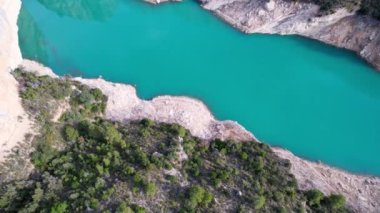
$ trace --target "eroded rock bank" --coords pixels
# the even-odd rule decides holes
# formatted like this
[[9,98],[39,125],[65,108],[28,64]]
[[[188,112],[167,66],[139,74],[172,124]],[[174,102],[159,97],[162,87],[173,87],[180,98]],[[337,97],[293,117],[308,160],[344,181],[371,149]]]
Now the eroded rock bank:
[[333,14],[322,16],[319,15],[319,6],[308,3],[301,3],[296,1],[276,0],[263,1],[259,0],[200,0],[203,8],[211,11],[228,23],[242,31],[248,33],[260,33],[290,35],[299,35],[318,40],[328,44],[354,51],[380,71],[380,21],[374,19],[370,17],[356,15],[355,11],[349,12],[345,9],[339,9]]
[[296,178],[299,186],[301,190],[307,190],[317,188],[326,194],[339,193],[346,197],[348,205],[356,212],[380,212],[380,178],[363,176],[350,174],[341,170],[326,165],[321,163],[313,162],[300,158],[288,151],[280,148],[273,148],[273,151],[280,157],[288,160],[292,163],[291,172]]
[[17,82],[10,73],[10,71],[18,66],[22,59],[18,43],[18,37],[17,33],[18,29],[17,24],[17,19],[21,5],[21,1],[17,0],[1,0],[0,3],[0,151],[0,161],[4,160],[4,156],[19,142],[22,142],[26,133],[30,130],[31,123],[22,106],[18,93]]
[[217,138],[224,139],[231,139],[247,141],[255,139],[253,135],[236,122],[232,121],[217,121],[208,109],[207,106],[198,100],[186,97],[162,96],[157,97],[149,101],[140,99],[136,93],[136,89],[130,85],[111,83],[101,79],[87,79],[77,78],[75,79],[91,87],[95,87],[100,89],[109,97],[106,112],[106,117],[111,120],[122,121],[141,120],[139,119],[148,118],[156,121],[168,123],[176,123],[188,128],[193,135],[205,140],[209,140]]

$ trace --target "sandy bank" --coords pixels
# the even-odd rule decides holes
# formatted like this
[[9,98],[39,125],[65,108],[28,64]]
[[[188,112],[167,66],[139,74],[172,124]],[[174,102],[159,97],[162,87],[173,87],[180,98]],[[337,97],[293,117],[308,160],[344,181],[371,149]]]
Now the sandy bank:
[[0,161],[2,161],[7,153],[19,142],[23,141],[25,134],[29,132],[31,127],[31,123],[21,104],[21,101],[18,94],[17,82],[9,72],[20,63],[22,59],[18,45],[17,24],[17,19],[20,7],[21,7],[21,2],[17,0],[1,0],[0,3]]

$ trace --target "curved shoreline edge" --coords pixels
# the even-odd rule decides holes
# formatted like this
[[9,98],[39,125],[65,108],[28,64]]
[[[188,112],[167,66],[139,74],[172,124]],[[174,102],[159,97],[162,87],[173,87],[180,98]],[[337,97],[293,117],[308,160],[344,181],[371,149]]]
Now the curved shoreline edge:
[[[234,121],[217,121],[205,105],[200,101],[190,98],[184,97],[160,96],[149,101],[138,99],[135,88],[129,85],[112,83],[101,79],[89,79],[75,78],[77,80],[90,86],[100,88],[109,98],[106,115],[107,117],[115,120],[126,121],[146,117],[163,122],[178,123],[189,129],[196,136],[208,140],[215,138],[242,140],[255,140],[254,136]],[[380,178],[351,174],[326,165],[305,160],[297,157],[288,151],[277,148],[272,148],[279,156],[289,160],[292,164],[292,172],[296,177],[301,189],[316,188],[327,194],[334,193],[340,193],[347,197],[348,206],[357,212],[379,212],[380,206]],[[6,94],[9,99],[6,103],[2,98],[0,102],[0,111],[11,119],[0,120],[0,126],[9,125],[9,121],[14,123],[13,129],[26,131],[17,132],[17,136],[23,136],[24,133],[33,131],[30,126],[24,126],[14,118],[24,115],[17,89],[17,83],[9,71],[20,64],[29,70],[33,70],[43,75],[49,74],[57,77],[49,68],[43,67],[37,63],[25,60],[21,64],[21,56],[17,39],[17,17],[21,0],[3,0],[0,4],[0,44],[2,48],[0,55],[1,62],[0,71],[0,82],[5,82],[9,84],[9,88],[0,86],[0,94]],[[9,147],[16,145],[19,140],[11,137],[12,141],[8,141]],[[11,109],[20,109],[13,112],[2,111],[2,107],[7,107]],[[5,154],[2,146],[0,154]]]
[[316,40],[337,47],[353,51],[380,72],[380,21],[370,17],[357,15],[355,11],[348,11],[345,9],[340,9],[330,15],[319,16],[319,6],[309,3],[303,3],[295,1],[275,0],[262,1],[238,0],[198,0],[203,8],[210,11],[227,23],[245,33],[251,34],[255,33],[287,35],[297,35]]
[[[355,10],[351,11],[344,9],[340,9],[330,15],[319,16],[319,6],[309,3],[304,3],[297,1],[275,0],[262,1],[250,0],[195,0],[200,3],[201,7],[211,12],[225,22],[235,28],[244,33],[251,34],[257,33],[264,34],[297,35],[316,40],[335,47],[349,50],[354,52],[378,71],[380,71],[380,21],[368,16],[357,15]],[[168,2],[180,2],[183,0],[144,0],[146,3],[157,4]]]

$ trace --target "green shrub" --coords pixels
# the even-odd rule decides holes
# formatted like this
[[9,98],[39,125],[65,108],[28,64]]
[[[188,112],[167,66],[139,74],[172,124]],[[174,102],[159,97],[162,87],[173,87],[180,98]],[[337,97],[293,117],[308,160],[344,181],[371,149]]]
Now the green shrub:
[[99,202],[96,198],[92,198],[90,201],[90,207],[93,209],[98,209],[100,207],[100,203]]
[[183,127],[176,124],[172,124],[171,127],[171,132],[180,137],[183,138],[186,136],[187,130]]
[[92,90],[91,88],[90,93],[94,98],[96,101],[102,101],[103,99],[103,94],[101,90],[97,88],[93,89]]
[[226,181],[230,178],[231,172],[227,170],[223,169],[218,171],[213,171],[211,174],[211,181],[212,181],[214,186],[218,187],[222,184],[221,183]]
[[245,152],[241,152],[240,154],[240,158],[243,160],[248,160],[248,156],[249,157],[247,153]]
[[344,208],[346,201],[344,196],[340,195],[333,194],[331,195],[325,199],[325,201],[327,205],[330,209],[336,210]]
[[78,98],[79,102],[79,103],[87,105],[85,104],[92,104],[95,100],[94,96],[92,95],[90,91],[86,89],[87,90],[83,90],[80,94]]
[[258,210],[262,209],[265,205],[266,201],[266,198],[262,195],[256,195],[252,198],[253,202],[254,209]]
[[32,100],[36,99],[37,95],[38,95],[36,90],[32,88],[27,88],[25,91],[21,92],[21,98],[24,99],[28,100]]
[[279,203],[283,203],[285,201],[285,197],[283,193],[278,191],[277,190],[274,194],[274,198],[276,202],[277,201]]
[[213,199],[213,195],[205,190],[204,188],[198,185],[195,185],[189,189],[186,205],[187,208],[190,209],[194,209],[199,206],[207,206],[211,203]]
[[64,203],[60,203],[54,204],[50,212],[53,213],[63,213],[67,212],[67,210],[68,206],[66,202],[62,202]]
[[64,132],[65,130],[65,139],[68,141],[76,141],[79,137],[79,133],[74,127],[70,126],[66,126]]
[[133,207],[134,211],[134,212],[139,213],[145,213],[146,212],[145,208],[139,206],[135,206]]
[[141,122],[142,125],[147,128],[152,127],[154,125],[154,121],[146,118],[144,118]]
[[52,146],[45,142],[39,142],[36,149],[32,154],[31,156],[31,160],[36,167],[42,169],[46,168],[51,159],[58,154],[57,150],[52,147]]
[[324,198],[324,194],[318,190],[314,189],[315,190],[310,190],[306,192],[306,196],[308,204],[311,206],[319,206],[322,199]]
[[361,3],[359,13],[366,15],[368,15],[378,19],[380,19],[380,1],[376,0],[362,0]]
[[112,187],[108,189],[104,191],[103,190],[102,199],[103,200],[108,200],[112,195],[115,191],[115,189],[116,188]]
[[251,163],[251,167],[254,171],[259,172],[263,170],[264,166],[264,161],[263,157],[260,156],[258,157]]
[[149,183],[144,184],[144,189],[145,193],[149,196],[152,196],[156,194],[157,190],[157,188],[155,184],[151,182],[147,182]]
[[126,202],[121,202],[118,206],[116,210],[116,213],[133,213],[134,211],[130,208]]
[[192,153],[193,152],[195,147],[197,143],[195,140],[187,140],[185,141],[184,142],[184,150],[188,155]]
[[71,95],[72,91],[70,83],[67,81],[63,80],[53,81],[49,81],[51,82],[49,86],[49,92],[52,96],[54,99],[61,100]]

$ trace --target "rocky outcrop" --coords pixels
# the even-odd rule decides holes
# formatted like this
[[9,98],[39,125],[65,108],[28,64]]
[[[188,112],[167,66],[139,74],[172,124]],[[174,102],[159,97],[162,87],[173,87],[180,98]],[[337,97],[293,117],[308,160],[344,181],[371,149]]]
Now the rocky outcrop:
[[137,95],[136,90],[133,86],[122,84],[110,83],[101,79],[89,79],[75,78],[84,84],[101,89],[108,97],[108,102],[105,116],[109,119],[124,122],[134,120],[140,120],[144,118],[148,118],[156,121],[168,123],[177,123],[189,129],[193,135],[205,140],[209,140],[217,138],[224,139],[231,139],[247,141],[248,140],[256,140],[252,134],[246,130],[236,122],[232,121],[217,121],[208,109],[207,106],[198,100],[187,97],[164,96],[160,96],[150,100],[141,100]]
[[21,104],[21,101],[18,94],[17,82],[10,73],[10,70],[18,66],[22,59],[20,50],[18,45],[17,24],[17,18],[21,4],[21,0],[1,0],[0,3],[0,161],[2,161],[5,154],[11,150],[17,143],[24,140],[24,136],[30,129],[30,122]]
[[319,16],[319,6],[308,3],[300,3],[297,1],[279,0],[199,0],[204,8],[213,12],[227,22],[244,32],[249,33],[262,33],[288,35],[296,34],[321,41],[328,44],[354,51],[380,71],[380,22],[370,17],[360,16],[356,15],[355,12],[349,12],[345,9],[341,9],[332,14],[323,16]]

